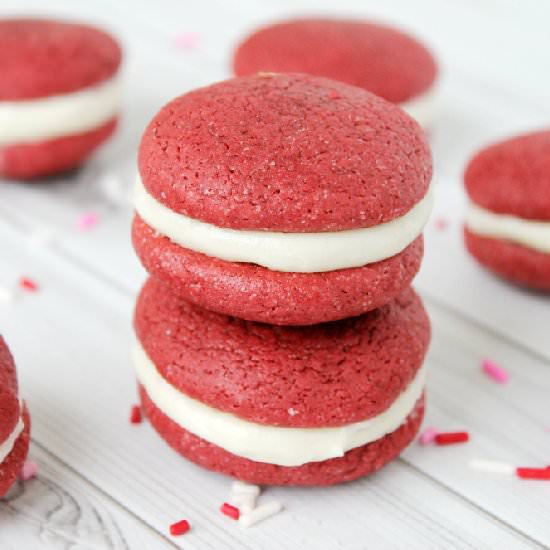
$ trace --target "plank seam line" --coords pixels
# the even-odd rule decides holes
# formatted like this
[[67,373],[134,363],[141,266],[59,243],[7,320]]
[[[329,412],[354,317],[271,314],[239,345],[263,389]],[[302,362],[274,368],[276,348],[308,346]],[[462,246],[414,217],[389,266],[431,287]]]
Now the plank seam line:
[[489,324],[485,323],[474,318],[462,311],[458,310],[439,299],[422,289],[420,293],[426,302],[448,314],[453,315],[462,321],[477,328],[506,343],[515,347],[533,358],[546,364],[550,364],[550,359],[543,353],[535,349],[532,349],[523,342],[499,331]]
[[31,438],[33,443],[52,458],[60,463],[73,474],[91,486],[101,494],[105,498],[113,503],[127,513],[151,532],[160,537],[172,547],[177,549],[180,547],[167,537],[167,536],[129,509],[126,506],[89,479],[76,470],[70,465],[53,453],[47,446],[33,438]]
[[516,534],[526,542],[533,544],[538,548],[549,550],[550,547],[545,545],[530,535],[481,506],[474,501],[458,492],[445,483],[433,477],[429,474],[413,464],[401,456],[396,459],[424,478],[436,484],[448,493],[467,504],[481,514],[489,518],[499,525],[501,525]]
[[44,525],[40,517],[32,513],[25,510],[18,510],[16,509],[8,503],[0,503],[1,505],[6,507],[9,513],[23,518],[39,527],[41,530],[57,536],[69,544],[74,545],[80,545],[82,548],[90,550],[102,550],[103,546],[98,546],[97,544],[84,541],[79,537],[68,533],[67,532],[48,525]]
[[[159,536],[174,548],[178,549],[181,547],[173,541],[165,534],[150,524],[143,518],[128,508],[116,498],[111,495],[90,479],[75,469],[69,464],[54,453],[44,444],[31,437],[32,442],[38,447],[69,470],[75,476],[87,483],[99,492],[102,496],[122,509],[153,533]],[[237,543],[240,550],[252,550],[252,547],[243,545],[243,541],[235,537],[233,542]],[[226,531],[223,530],[224,535],[232,535]]]

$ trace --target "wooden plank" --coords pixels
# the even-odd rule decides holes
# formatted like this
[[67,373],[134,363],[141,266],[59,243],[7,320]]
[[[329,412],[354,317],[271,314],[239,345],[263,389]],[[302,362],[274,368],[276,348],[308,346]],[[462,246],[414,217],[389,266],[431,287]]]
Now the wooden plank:
[[30,457],[39,464],[39,472],[36,478],[14,486],[7,497],[0,502],[0,547],[4,549],[57,548],[78,548],[94,550],[120,550],[154,548],[175,548],[171,542],[159,535],[69,469],[39,446],[31,445]]
[[[406,461],[492,514],[545,545],[550,541],[550,526],[546,520],[548,492],[547,482],[532,482],[506,476],[475,472],[468,468],[468,461],[473,458],[502,461],[521,466],[545,467],[549,464],[550,448],[550,408],[548,397],[550,390],[549,361],[525,352],[499,336],[491,334],[458,318],[432,303],[429,308],[433,326],[433,337],[429,360],[431,370],[428,385],[428,412],[426,424],[435,426],[444,431],[467,429],[471,435],[471,440],[467,445],[453,446],[449,448],[412,446],[403,454]],[[481,361],[485,356],[495,360],[510,373],[510,382],[505,385],[497,384],[482,372]]]
[[177,515],[184,514],[194,525],[193,537],[186,537],[185,546],[189,548],[285,548],[289,547],[318,548],[322,541],[332,547],[363,548],[367,541],[377,547],[395,547],[407,541],[412,548],[439,547],[446,541],[459,548],[490,548],[492,542],[513,547],[528,547],[529,539],[511,522],[509,526],[461,497],[460,492],[443,489],[428,476],[398,462],[379,474],[353,484],[325,489],[269,489],[269,495],[279,498],[289,510],[257,528],[242,532],[216,510],[229,495],[229,480],[219,475],[206,472],[184,461],[164,445],[148,425],[133,426],[128,423],[129,406],[136,400],[130,353],[132,338],[130,331],[131,297],[100,282],[96,278],[45,248],[29,252],[18,245],[17,231],[0,224],[0,243],[9,279],[28,267],[41,284],[40,294],[24,296],[20,302],[0,308],[0,324],[17,358],[23,392],[28,399],[33,415],[35,439],[137,516],[162,533]]

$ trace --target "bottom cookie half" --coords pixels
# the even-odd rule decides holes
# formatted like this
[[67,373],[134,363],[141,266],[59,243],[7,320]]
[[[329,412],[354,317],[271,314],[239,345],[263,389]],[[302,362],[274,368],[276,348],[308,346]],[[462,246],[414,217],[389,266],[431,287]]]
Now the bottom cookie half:
[[373,442],[346,452],[343,456],[323,461],[307,463],[296,467],[288,467],[254,461],[231,454],[223,449],[200,438],[184,429],[161,412],[151,400],[141,385],[139,389],[143,410],[154,428],[169,445],[186,458],[205,468],[219,472],[246,482],[262,485],[318,486],[329,485],[349,481],[375,472],[393,459],[413,440],[419,429],[424,415],[424,395],[419,399],[413,410],[398,429]]

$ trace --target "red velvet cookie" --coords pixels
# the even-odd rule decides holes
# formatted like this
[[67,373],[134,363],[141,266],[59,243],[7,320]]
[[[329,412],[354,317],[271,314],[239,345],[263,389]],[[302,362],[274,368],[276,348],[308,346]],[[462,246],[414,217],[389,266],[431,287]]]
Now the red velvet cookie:
[[18,477],[27,455],[30,438],[30,419],[26,407],[21,405],[19,400],[15,366],[11,355],[3,339],[0,335],[0,497],[5,495]]
[[550,290],[550,131],[542,131],[512,138],[492,145],[479,152],[468,164],[464,177],[466,189],[471,201],[465,228],[465,242],[469,251],[481,264],[510,281],[537,289]]
[[136,202],[138,215],[133,228],[133,244],[147,270],[169,282],[175,292],[208,308],[247,319],[282,324],[309,324],[357,315],[385,303],[409,285],[419,266],[422,246],[419,237],[429,210],[428,190],[432,174],[430,150],[418,125],[394,106],[361,89],[320,78],[303,75],[263,75],[230,80],[180,96],[163,108],[146,129],[139,151],[140,184]]
[[103,31],[89,26],[59,21],[32,19],[0,19],[0,48],[11,53],[0,58],[0,176],[28,179],[50,175],[76,167],[101,143],[107,139],[115,129],[119,105],[117,75],[121,60],[121,50],[115,40]]
[[[343,427],[370,419],[376,421],[393,407],[401,407],[400,401],[410,388],[418,386],[408,405],[401,413],[397,423],[374,440],[347,451],[345,461],[322,461],[327,467],[306,464],[299,468],[285,468],[241,462],[241,457],[218,448],[215,441],[205,444],[199,434],[188,434],[188,428],[166,417],[166,388],[159,390],[146,371],[138,370],[144,404],[155,426],[166,439],[186,456],[208,467],[248,479],[240,470],[250,469],[249,476],[261,476],[262,483],[288,483],[325,484],[349,478],[336,479],[346,472],[353,477],[362,475],[393,457],[412,437],[418,426],[417,417],[405,420],[412,414],[415,402],[421,399],[423,385],[421,368],[430,338],[429,322],[419,298],[410,288],[384,307],[358,317],[309,327],[281,327],[245,321],[205,310],[176,297],[160,279],[150,278],[142,290],[136,306],[135,330],[150,367],[176,397],[183,396],[197,401],[211,410],[256,426],[299,428]],[[383,455],[376,459],[377,450],[384,449]],[[192,450],[199,447],[204,450],[195,454]]]
[[402,32],[382,25],[356,20],[320,19],[300,19],[275,24],[259,29],[243,41],[235,52],[233,62],[234,73],[238,76],[252,74],[262,71],[287,72],[301,72],[330,78],[363,88],[391,102],[405,105],[409,102],[426,94],[432,90],[437,76],[437,66],[431,53],[418,41]]

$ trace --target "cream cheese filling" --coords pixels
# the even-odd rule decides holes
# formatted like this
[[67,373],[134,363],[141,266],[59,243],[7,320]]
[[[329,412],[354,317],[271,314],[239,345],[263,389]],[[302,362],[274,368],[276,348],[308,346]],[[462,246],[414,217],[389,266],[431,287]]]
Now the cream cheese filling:
[[423,199],[404,215],[391,221],[367,228],[330,232],[308,233],[290,233],[253,230],[238,230],[219,227],[175,212],[156,200],[145,188],[138,176],[135,191],[135,208],[140,217],[153,229],[183,247],[230,262],[250,262],[278,272],[324,272],[362,266],[389,258],[401,252],[420,235],[429,217],[433,203],[431,188]]
[[474,203],[469,204],[466,216],[466,227],[472,232],[481,236],[506,240],[543,253],[550,253],[550,221],[541,221],[525,219],[511,215],[494,213],[479,206]]
[[11,452],[18,438],[23,431],[24,427],[24,422],[22,416],[20,416],[16,425],[14,429],[11,433],[0,445],[0,463],[2,463]]
[[179,426],[201,438],[237,456],[256,461],[284,466],[298,466],[311,462],[321,461],[343,456],[347,451],[379,439],[399,428],[413,411],[424,389],[426,376],[426,366],[421,366],[414,378],[388,409],[376,416],[366,420],[338,427],[316,428],[301,428],[270,426],[255,423],[216,409],[187,396],[166,381],[149,358],[139,343],[133,356],[138,380],[156,407]]
[[120,104],[120,78],[116,76],[98,85],[69,93],[28,100],[12,101],[0,101],[0,145],[9,145],[29,143],[82,133],[99,127],[111,119],[117,114]]

